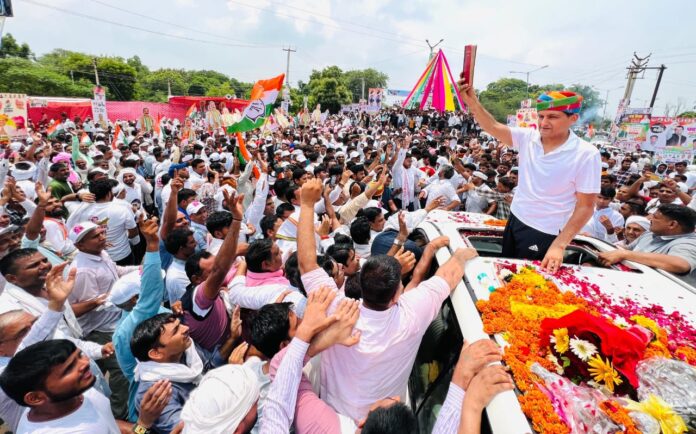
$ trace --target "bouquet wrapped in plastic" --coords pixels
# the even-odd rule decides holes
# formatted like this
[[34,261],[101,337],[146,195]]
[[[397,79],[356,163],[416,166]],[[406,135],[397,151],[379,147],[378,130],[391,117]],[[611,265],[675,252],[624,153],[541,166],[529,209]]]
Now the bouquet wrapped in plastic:
[[565,377],[550,372],[537,363],[533,363],[531,371],[543,380],[544,384],[538,384],[539,388],[549,397],[557,414],[573,433],[588,433],[605,434],[614,433],[620,430],[599,407],[599,403],[607,398],[596,389],[589,387],[576,385]]
[[[672,359],[654,357],[641,361],[638,365],[636,370],[639,380],[638,395],[641,403],[658,404],[654,397],[658,397],[671,408],[675,414],[681,417],[688,428],[696,431],[696,368],[684,362]],[[677,423],[676,418],[672,419]]]

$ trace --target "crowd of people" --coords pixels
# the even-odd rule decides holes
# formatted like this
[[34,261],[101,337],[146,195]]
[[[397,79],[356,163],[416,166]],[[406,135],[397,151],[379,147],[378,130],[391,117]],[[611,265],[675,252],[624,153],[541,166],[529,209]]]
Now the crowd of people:
[[[466,83],[458,83],[470,115],[391,110],[371,115],[346,114],[294,119],[276,111],[277,126],[247,133],[245,143],[252,159],[241,158],[236,138],[225,133],[224,117],[163,121],[159,135],[150,114],[103,129],[88,120],[62,118],[60,134],[48,137],[49,122],[33,125],[31,138],[8,145],[0,163],[2,187],[0,225],[0,361],[0,418],[15,433],[170,433],[416,433],[417,423],[406,392],[409,378],[424,333],[463,276],[465,263],[478,256],[474,249],[455,249],[447,263],[435,264],[435,252],[451,244],[447,236],[425,241],[414,229],[435,209],[488,214],[507,223],[503,239],[503,256],[537,260],[552,273],[562,265],[564,249],[579,232],[616,244],[620,248],[599,255],[605,265],[630,260],[672,272],[693,283],[696,267],[695,203],[696,175],[686,172],[686,163],[658,164],[648,156],[602,152],[572,133],[583,100],[578,94],[553,92],[538,98],[540,130],[511,128],[494,121]],[[513,388],[512,380],[501,364],[501,350],[491,340],[464,344],[432,433],[479,433],[483,409],[496,394]]]

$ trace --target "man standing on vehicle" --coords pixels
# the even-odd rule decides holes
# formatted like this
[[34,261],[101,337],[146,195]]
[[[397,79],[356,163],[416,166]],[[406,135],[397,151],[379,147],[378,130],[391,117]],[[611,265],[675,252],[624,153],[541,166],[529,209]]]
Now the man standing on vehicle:
[[519,152],[519,184],[511,206],[511,213],[503,237],[503,256],[523,259],[542,260],[542,266],[551,272],[556,272],[562,264],[564,250],[593,214],[595,197],[600,192],[601,162],[599,151],[592,145],[579,139],[569,128],[577,121],[582,104],[582,96],[572,92],[553,91],[540,95],[536,102],[539,116],[539,129],[509,127],[496,121],[480,103],[473,88],[461,79],[457,84],[462,98],[483,130],[493,136],[502,143],[509,144]]

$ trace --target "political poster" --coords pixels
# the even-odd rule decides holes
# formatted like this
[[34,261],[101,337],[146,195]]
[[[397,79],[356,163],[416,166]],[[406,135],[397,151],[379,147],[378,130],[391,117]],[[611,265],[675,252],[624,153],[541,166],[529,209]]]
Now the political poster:
[[627,152],[633,152],[646,150],[644,147],[648,138],[648,134],[650,127],[650,120],[651,108],[625,108],[619,119],[619,125],[615,145]]
[[27,117],[27,96],[23,94],[0,93],[0,144],[6,144],[12,141],[21,140],[27,137],[27,131],[26,127]]
[[390,89],[386,89],[386,91],[384,94],[384,101],[385,105],[389,106],[389,107],[397,105],[401,107],[411,91],[406,90]]
[[384,95],[384,89],[378,88],[370,88],[368,93],[368,97],[367,112],[374,113],[378,112],[381,108]]
[[690,118],[679,118],[655,117],[651,119],[650,128],[650,135],[647,141],[654,141],[654,147],[657,161],[670,162],[687,161],[692,162],[694,157],[694,152],[696,148],[696,119]]
[[360,99],[358,105],[359,108],[358,109],[359,112],[363,112],[367,111],[368,105],[368,101],[365,99]]
[[507,115],[507,126],[510,127],[515,127],[517,126],[517,122],[516,115]]
[[106,130],[108,127],[108,119],[106,105],[105,91],[103,87],[99,86],[94,88],[94,99],[91,101],[92,105],[92,116],[95,124]]
[[538,114],[536,108],[522,108],[517,110],[516,119],[516,123],[517,127],[526,128],[532,128],[536,130],[538,129]]

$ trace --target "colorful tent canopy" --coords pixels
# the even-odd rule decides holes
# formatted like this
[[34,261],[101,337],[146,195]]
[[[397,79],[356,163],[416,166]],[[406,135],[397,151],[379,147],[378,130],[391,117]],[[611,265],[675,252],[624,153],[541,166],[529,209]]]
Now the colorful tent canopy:
[[430,107],[441,112],[450,111],[461,110],[464,106],[456,89],[456,82],[450,70],[448,62],[442,50],[439,50],[437,54],[429,62],[425,70],[422,74],[417,83],[403,103],[403,108],[414,109],[424,109],[428,107],[428,102]]

